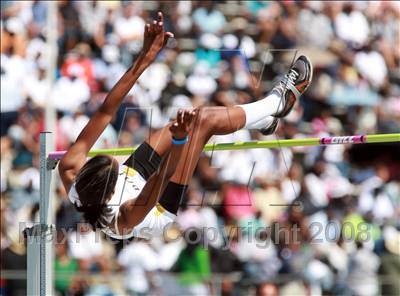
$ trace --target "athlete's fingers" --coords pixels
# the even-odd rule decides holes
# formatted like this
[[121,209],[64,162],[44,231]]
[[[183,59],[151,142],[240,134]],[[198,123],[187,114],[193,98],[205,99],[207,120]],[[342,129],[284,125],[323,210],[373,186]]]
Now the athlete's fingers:
[[156,30],[158,35],[160,33],[163,31],[163,23],[162,22],[158,22]]
[[170,32],[166,32],[165,34],[164,32],[164,41],[163,45],[164,47],[167,43],[169,39],[174,37],[174,34]]
[[157,34],[157,28],[158,30],[157,21],[155,20],[153,20],[153,25],[152,23],[153,30],[153,34]]
[[159,22],[163,22],[163,14],[160,10],[158,13],[158,20]]
[[189,127],[191,122],[191,116],[192,118],[191,111],[189,110],[185,110],[184,123],[185,121],[185,130],[188,130]]
[[191,111],[192,118],[193,120],[196,115],[196,111],[194,110]]
[[187,119],[189,124],[190,124],[194,117],[194,113],[193,110],[188,110],[188,119]]
[[182,120],[180,122],[181,126],[184,126],[185,122],[184,120],[185,116],[185,110],[181,110],[181,116],[180,120]]
[[158,30],[157,32],[159,33],[163,31],[163,23],[164,25],[163,18],[163,14],[160,12],[158,12]]
[[149,32],[152,37],[154,34],[154,27],[153,23],[149,23]]
[[178,109],[176,117],[176,123],[178,123],[179,124],[180,110],[181,109]]
[[182,121],[183,117],[182,118],[183,113],[182,111],[184,110],[180,109],[179,108],[177,115],[177,123],[180,125],[182,125]]
[[185,110],[184,113],[183,117],[184,129],[186,130],[188,125],[189,119],[189,114],[188,110]]
[[189,110],[187,110],[186,115],[187,115],[186,118],[186,130],[190,130],[190,127],[194,117],[194,115],[193,111]]

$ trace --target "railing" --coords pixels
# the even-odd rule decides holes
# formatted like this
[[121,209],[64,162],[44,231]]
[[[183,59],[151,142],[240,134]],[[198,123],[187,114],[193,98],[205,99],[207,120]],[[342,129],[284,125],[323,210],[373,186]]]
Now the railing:
[[[69,273],[59,272],[54,274],[54,278],[63,279],[78,278],[82,280],[86,280],[90,285],[105,284],[111,287],[118,292],[125,292],[124,282],[126,274],[123,272],[117,272],[111,271],[107,273],[84,273],[82,272],[73,274]],[[219,274],[213,273],[208,282],[213,295],[220,295],[221,288],[223,281],[229,281],[233,283],[240,283],[240,286],[245,289],[255,286],[255,282],[250,279],[242,280],[242,272],[234,272],[226,274]],[[1,270],[1,280],[20,280],[25,281],[27,276],[26,270]],[[292,275],[281,275],[281,274],[267,281],[280,285],[295,281],[300,282],[303,280],[300,276]],[[178,282],[179,274],[175,273],[158,271],[152,277],[163,278],[163,281],[175,282],[176,287],[179,286]],[[386,276],[378,275],[377,278],[380,285],[391,285],[395,286],[397,283],[397,279],[393,276]],[[360,276],[360,280],[365,278]],[[162,284],[160,288],[162,289]]]

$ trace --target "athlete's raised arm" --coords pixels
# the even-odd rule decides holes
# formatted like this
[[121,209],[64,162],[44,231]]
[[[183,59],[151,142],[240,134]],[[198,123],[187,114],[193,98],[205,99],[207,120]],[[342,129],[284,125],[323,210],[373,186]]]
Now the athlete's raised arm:
[[164,31],[163,24],[163,14],[159,12],[157,21],[155,20],[150,24],[146,24],[145,29],[143,47],[138,57],[133,64],[110,91],[105,100],[81,132],[73,145],[68,150],[60,162],[59,167],[59,172],[65,187],[68,191],[75,177],[86,161],[87,155],[91,148],[108,125],[119,108],[121,103],[126,95],[146,68],[154,61],[157,55],[167,42],[170,37],[174,37],[172,33]]

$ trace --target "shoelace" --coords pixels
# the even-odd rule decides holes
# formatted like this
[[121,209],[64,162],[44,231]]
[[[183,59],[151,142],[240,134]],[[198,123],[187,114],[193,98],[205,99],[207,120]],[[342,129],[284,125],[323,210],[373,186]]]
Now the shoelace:
[[280,92],[281,96],[285,91],[286,90],[290,89],[290,85],[294,86],[295,82],[299,75],[299,73],[295,70],[293,68],[289,70],[289,71],[280,82],[277,86],[276,89]]

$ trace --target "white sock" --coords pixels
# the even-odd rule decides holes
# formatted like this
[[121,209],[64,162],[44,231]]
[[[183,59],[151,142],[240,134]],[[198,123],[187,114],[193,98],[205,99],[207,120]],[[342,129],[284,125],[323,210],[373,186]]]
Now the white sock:
[[264,116],[264,118],[256,122],[251,123],[247,123],[246,121],[246,125],[242,128],[245,129],[250,129],[248,130],[255,129],[260,129],[265,128],[270,126],[275,118],[276,117],[270,116]]
[[263,128],[267,126],[271,123],[274,118],[271,116],[279,112],[283,109],[283,104],[281,101],[281,97],[275,94],[271,94],[263,99],[249,104],[237,105],[244,110],[246,117],[246,121],[244,129],[258,129]]

